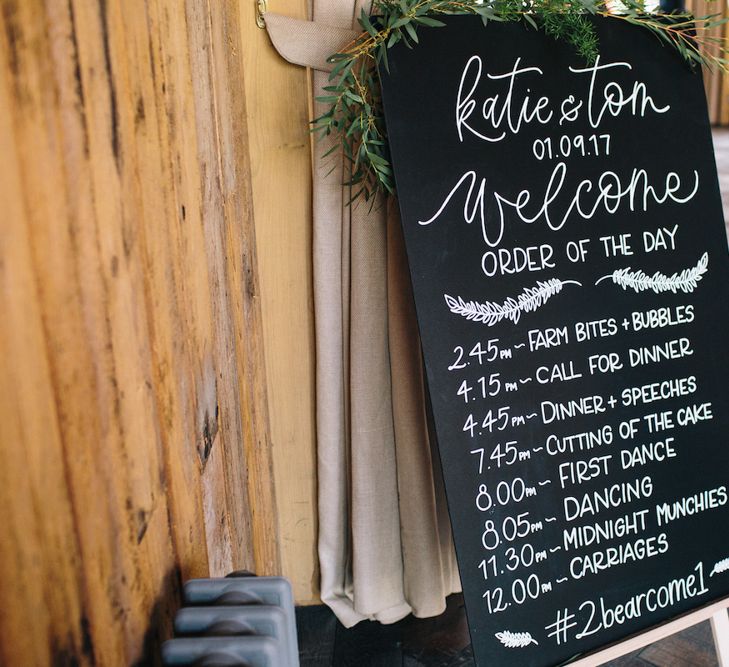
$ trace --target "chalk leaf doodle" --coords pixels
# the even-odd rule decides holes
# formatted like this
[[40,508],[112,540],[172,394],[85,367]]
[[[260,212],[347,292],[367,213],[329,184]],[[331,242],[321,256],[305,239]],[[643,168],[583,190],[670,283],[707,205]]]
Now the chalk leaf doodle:
[[724,572],[729,571],[729,557],[716,563],[712,569],[710,577],[715,575],[713,574],[719,574]]
[[477,322],[492,326],[504,319],[511,320],[515,325],[524,313],[534,311],[541,306],[552,296],[560,292],[564,285],[572,284],[582,286],[579,282],[571,280],[565,281],[555,278],[544,281],[538,281],[536,286],[526,288],[517,298],[509,297],[503,303],[489,302],[464,301],[462,297],[455,298],[446,294],[443,296],[451,312]]
[[517,632],[503,631],[495,634],[496,638],[507,648],[523,648],[532,644],[532,643],[538,645],[538,642],[533,638],[529,632]]
[[679,292],[689,293],[694,291],[702,277],[708,271],[708,254],[704,253],[695,266],[669,276],[657,271],[650,276],[641,270],[632,271],[630,267],[616,270],[612,273],[602,277],[596,281],[596,285],[605,280],[611,279],[612,282],[626,290],[630,288],[639,293],[646,290],[651,290],[656,293],[671,292],[675,294]]

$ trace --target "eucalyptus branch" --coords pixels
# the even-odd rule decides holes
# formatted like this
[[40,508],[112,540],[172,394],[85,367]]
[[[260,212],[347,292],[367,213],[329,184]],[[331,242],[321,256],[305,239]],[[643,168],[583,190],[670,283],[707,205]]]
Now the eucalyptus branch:
[[695,18],[688,14],[655,15],[646,13],[641,0],[619,0],[619,11],[609,8],[607,0],[374,0],[370,17],[363,10],[358,20],[363,32],[339,52],[327,59],[333,65],[327,85],[316,101],[326,105],[326,111],[312,121],[312,131],[321,135],[335,135],[339,140],[328,153],[343,157],[345,164],[345,185],[352,187],[350,203],[361,197],[373,203],[377,193],[394,194],[394,184],[379,85],[378,68],[389,70],[388,49],[401,42],[411,49],[419,42],[418,31],[422,28],[437,28],[445,25],[437,16],[464,14],[479,15],[485,25],[492,21],[523,22],[532,28],[571,45],[589,64],[595,61],[599,53],[598,37],[588,17],[594,15],[624,21],[650,31],[663,43],[673,48],[692,66],[702,65],[728,72],[727,40],[711,33],[729,20],[718,14]]

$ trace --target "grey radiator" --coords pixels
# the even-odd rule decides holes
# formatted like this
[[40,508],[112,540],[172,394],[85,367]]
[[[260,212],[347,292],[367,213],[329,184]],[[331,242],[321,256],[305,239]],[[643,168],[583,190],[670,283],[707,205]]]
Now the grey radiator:
[[162,648],[163,664],[167,666],[223,667],[238,665],[249,667],[299,667],[298,651],[293,598],[289,581],[280,577],[229,576],[223,579],[198,579],[185,582],[183,596],[184,607],[177,613],[174,624],[175,638],[165,642]]

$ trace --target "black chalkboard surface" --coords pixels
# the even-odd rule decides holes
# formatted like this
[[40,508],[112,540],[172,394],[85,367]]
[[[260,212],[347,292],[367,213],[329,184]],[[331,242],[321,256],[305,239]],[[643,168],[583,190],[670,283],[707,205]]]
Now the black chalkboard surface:
[[445,28],[420,30],[417,48],[394,47],[389,55],[390,73],[382,73],[386,117],[429,386],[475,656],[479,665],[556,665],[729,595],[729,354],[729,267],[723,218],[701,76],[646,31],[609,19],[596,21],[602,56],[589,66],[567,47],[521,25],[492,23],[485,29],[477,17],[452,17]]

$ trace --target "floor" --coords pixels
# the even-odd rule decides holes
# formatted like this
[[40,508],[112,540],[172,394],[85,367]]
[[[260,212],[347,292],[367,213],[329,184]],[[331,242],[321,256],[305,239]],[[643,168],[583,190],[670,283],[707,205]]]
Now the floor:
[[[301,667],[345,667],[352,666],[375,667],[468,667],[473,665],[461,596],[450,596],[446,613],[434,619],[417,619],[410,617],[396,624],[385,626],[375,623],[361,623],[349,631],[343,627],[326,607],[310,607],[297,609],[297,614]],[[709,622],[705,622],[606,664],[610,667],[713,667],[718,666]],[[729,233],[729,130],[714,131],[714,145],[728,237]]]

